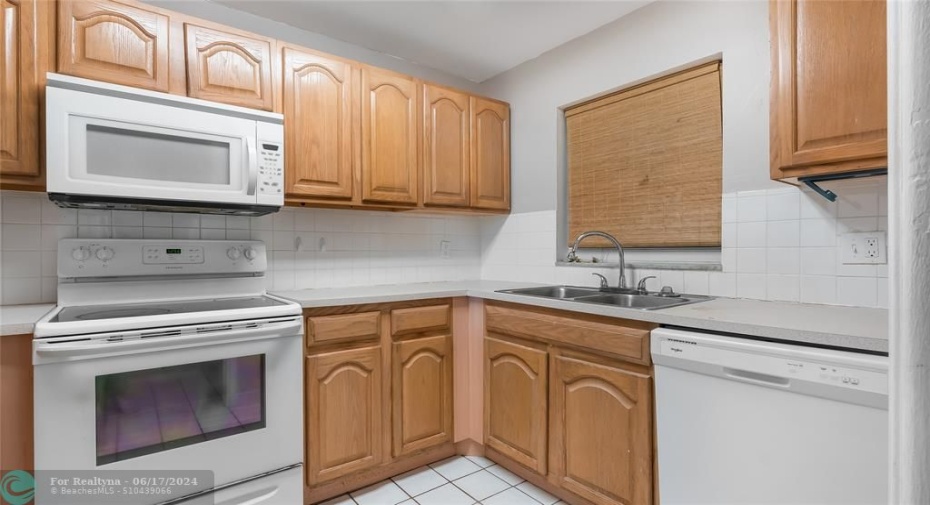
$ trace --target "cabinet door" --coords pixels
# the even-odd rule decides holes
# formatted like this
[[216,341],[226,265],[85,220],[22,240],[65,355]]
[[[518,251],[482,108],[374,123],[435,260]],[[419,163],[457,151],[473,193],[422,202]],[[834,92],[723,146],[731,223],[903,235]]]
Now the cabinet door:
[[396,457],[452,441],[453,431],[452,335],[443,335],[393,343],[393,450]]
[[417,96],[417,83],[411,77],[367,67],[362,70],[362,102],[361,106],[362,136],[362,174],[363,200],[369,202],[417,204],[418,145]]
[[167,92],[169,87],[168,50],[168,17],[156,11],[103,0],[64,0],[59,5],[59,21],[58,70],[62,73],[119,84]]
[[506,210],[510,208],[510,138],[509,108],[506,104],[476,97],[471,97],[471,207]]
[[842,1],[796,0],[774,1],[770,3],[773,40],[773,58],[771,128],[772,176],[777,178],[816,173],[826,173],[887,166],[886,0]]
[[310,486],[340,477],[359,470],[376,466],[382,462],[382,383],[380,346],[345,350],[307,357],[306,377],[307,435],[306,440],[307,482]]
[[33,185],[42,186],[40,155],[41,122],[40,117],[40,89],[44,82],[49,49],[48,45],[49,9],[54,6],[43,0],[0,0],[0,104],[0,171],[0,181],[5,185]]
[[285,178],[286,194],[298,198],[352,199],[353,195],[355,167],[355,114],[358,91],[357,68],[345,62],[290,48],[284,48],[284,75],[285,157],[286,163]]
[[433,205],[465,207],[469,204],[470,154],[470,128],[469,99],[468,95],[428,84],[423,86],[423,121],[424,129],[422,158],[423,162],[423,200],[425,205]]
[[652,459],[653,435],[651,384],[650,377],[633,372],[563,356],[554,356],[551,372],[551,428],[550,472],[557,485],[596,504],[651,505],[653,484]]
[[486,445],[542,475],[547,472],[547,352],[506,341],[488,338],[484,341],[486,345],[485,374],[485,431]]
[[268,110],[273,109],[272,82],[271,40],[238,35],[186,23],[184,26],[188,92],[191,97],[226,103],[239,106]]

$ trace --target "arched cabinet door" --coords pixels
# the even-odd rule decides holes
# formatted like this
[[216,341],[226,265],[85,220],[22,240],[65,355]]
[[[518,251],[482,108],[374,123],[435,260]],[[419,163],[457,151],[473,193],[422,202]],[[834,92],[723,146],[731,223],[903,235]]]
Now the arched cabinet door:
[[470,105],[471,113],[471,206],[478,208],[504,210],[510,210],[510,116],[509,106],[505,103],[472,96]]
[[272,82],[272,40],[258,37],[249,37],[186,23],[184,27],[187,72],[188,96],[208,100],[270,111],[273,107]]
[[358,68],[347,62],[288,47],[283,50],[284,69],[283,90],[285,125],[285,185],[288,198],[299,199],[329,199],[348,200],[353,198],[357,139],[355,114],[358,97]]
[[306,406],[307,434],[306,439],[307,485],[311,486],[378,465],[382,462],[382,375],[380,346],[344,350],[308,356],[306,366]]
[[469,95],[438,86],[427,84],[423,86],[423,127],[424,131],[422,152],[423,168],[423,200],[425,205],[457,207],[465,207],[469,205],[470,163],[470,120]]
[[93,0],[63,0],[59,5],[58,69],[60,73],[108,82],[166,92],[169,87],[169,48],[168,41],[169,17],[159,11],[107,1]]
[[397,342],[393,343],[392,367],[393,371],[393,450],[396,457],[452,441],[453,432],[452,373],[452,335],[441,335]]
[[547,465],[547,353],[542,350],[494,338],[485,338],[485,442],[487,446],[518,462],[542,475],[546,475]]
[[419,132],[417,116],[417,82],[411,77],[365,66],[362,70],[361,134],[362,144],[361,154],[362,198],[364,202],[407,204],[416,204],[418,189],[418,142]]
[[648,375],[557,354],[552,360],[550,375],[551,414],[550,419],[550,477],[560,487],[597,504],[612,505],[651,505],[653,484],[652,441],[652,381]]

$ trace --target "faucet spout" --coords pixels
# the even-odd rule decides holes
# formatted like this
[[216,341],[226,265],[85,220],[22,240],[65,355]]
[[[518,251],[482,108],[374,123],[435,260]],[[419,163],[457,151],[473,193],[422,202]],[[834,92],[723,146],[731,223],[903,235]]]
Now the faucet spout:
[[619,255],[619,271],[618,288],[625,289],[625,268],[624,251],[620,242],[613,236],[605,232],[596,231],[587,231],[580,234],[575,240],[573,244],[570,248],[566,259],[571,262],[577,260],[577,249],[581,242],[588,237],[595,236],[601,237],[611,242],[617,250]]

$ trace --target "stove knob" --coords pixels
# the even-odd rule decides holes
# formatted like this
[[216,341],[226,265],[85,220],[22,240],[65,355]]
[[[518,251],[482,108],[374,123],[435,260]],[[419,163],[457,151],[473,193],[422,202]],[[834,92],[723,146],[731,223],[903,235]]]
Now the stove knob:
[[79,261],[83,261],[89,259],[91,255],[91,251],[85,247],[79,247],[73,249],[71,255],[73,259]]
[[258,253],[254,248],[250,247],[246,247],[244,250],[244,254],[247,259],[250,260],[254,260],[258,255]]
[[232,247],[227,250],[227,256],[232,260],[236,260],[240,258],[241,254],[240,249],[236,247]]
[[96,251],[96,256],[99,260],[103,261],[107,261],[113,258],[115,254],[111,248],[106,247],[102,247]]

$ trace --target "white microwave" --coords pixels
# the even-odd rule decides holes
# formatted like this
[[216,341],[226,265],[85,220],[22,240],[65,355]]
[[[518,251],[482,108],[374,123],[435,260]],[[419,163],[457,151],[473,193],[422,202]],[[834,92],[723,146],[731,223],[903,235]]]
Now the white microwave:
[[262,215],[278,211],[284,202],[283,184],[284,178],[283,115],[50,73],[47,80],[46,105],[46,141],[47,189],[50,200],[63,207],[123,209],[251,215]]

